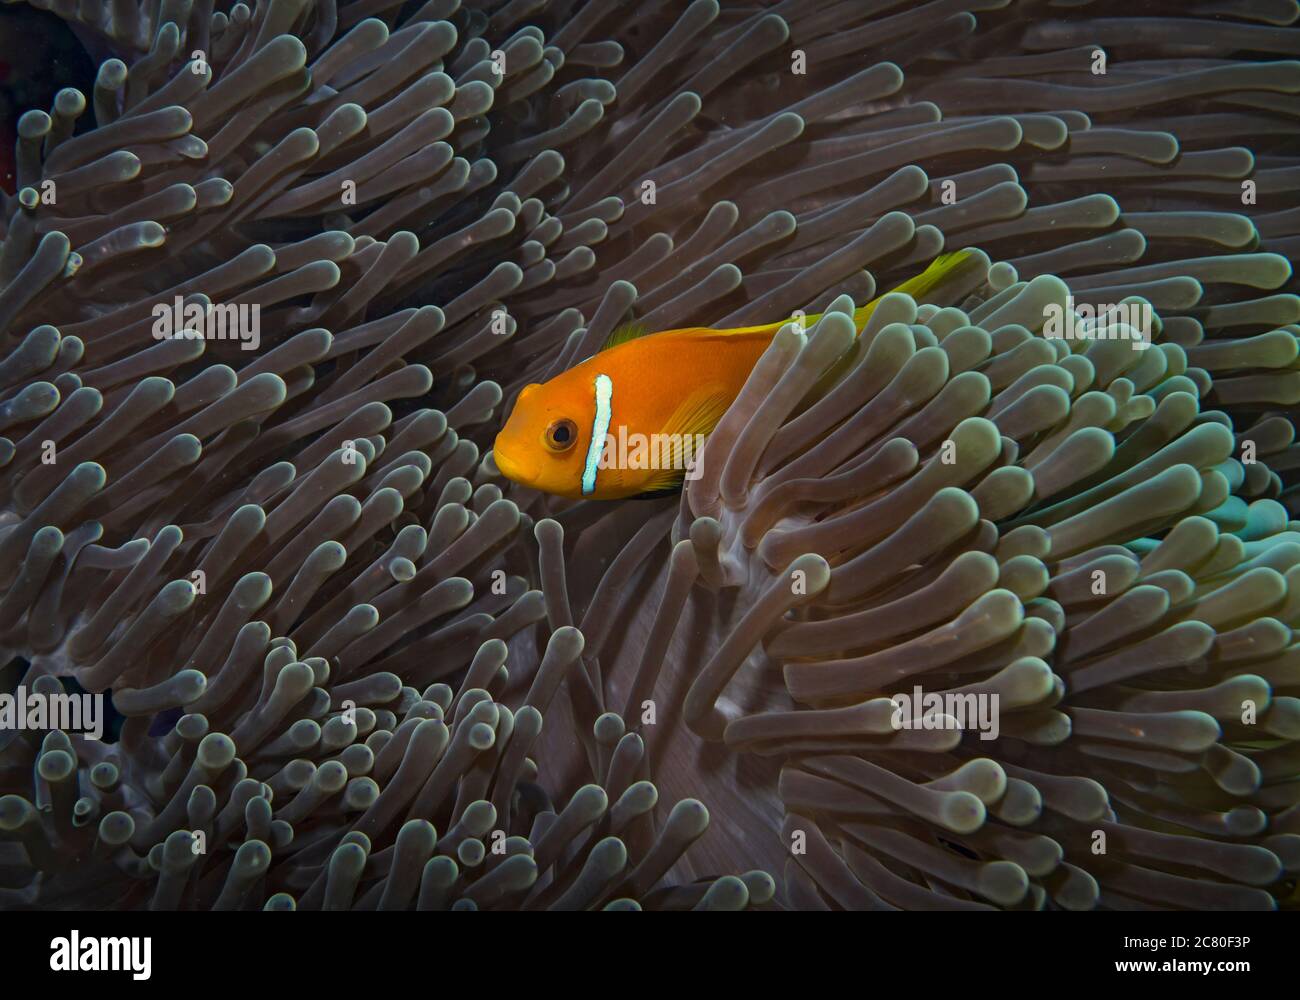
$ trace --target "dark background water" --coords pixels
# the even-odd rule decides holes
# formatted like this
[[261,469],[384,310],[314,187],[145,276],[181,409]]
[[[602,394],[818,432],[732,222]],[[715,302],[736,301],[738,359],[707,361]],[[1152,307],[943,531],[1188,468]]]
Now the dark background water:
[[22,4],[0,6],[0,187],[10,194],[14,192],[13,153],[16,123],[21,114],[33,108],[48,111],[56,92],[65,87],[75,87],[87,95],[92,94],[96,65],[66,23],[54,14]]

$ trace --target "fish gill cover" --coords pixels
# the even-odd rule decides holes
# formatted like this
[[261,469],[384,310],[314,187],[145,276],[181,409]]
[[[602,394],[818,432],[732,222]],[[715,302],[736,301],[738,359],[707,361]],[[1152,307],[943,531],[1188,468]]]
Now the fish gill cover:
[[[1293,0],[850,3],[589,2],[57,0],[35,4],[67,20],[99,65],[95,79],[16,121],[15,190],[0,211],[0,635],[9,708],[103,695],[121,726],[96,741],[40,712],[0,733],[0,907],[105,909],[1238,909],[1292,906],[1300,857],[1300,456],[1292,418],[1300,393],[1300,305],[1289,261],[1300,247],[1300,34]],[[558,500],[504,480],[489,449],[518,392],[592,355],[629,319],[650,330],[776,322],[798,310],[827,316],[778,333],[705,448],[699,474],[679,496],[608,503]],[[887,295],[853,348],[853,309],[964,246],[977,265],[926,303]]]

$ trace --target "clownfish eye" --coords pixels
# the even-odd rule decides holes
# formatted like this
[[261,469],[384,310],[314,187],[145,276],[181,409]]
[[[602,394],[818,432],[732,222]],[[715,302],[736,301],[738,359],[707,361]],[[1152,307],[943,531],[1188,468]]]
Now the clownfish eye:
[[552,422],[545,432],[545,442],[547,447],[554,452],[563,452],[573,447],[577,440],[577,428],[574,422],[566,417]]

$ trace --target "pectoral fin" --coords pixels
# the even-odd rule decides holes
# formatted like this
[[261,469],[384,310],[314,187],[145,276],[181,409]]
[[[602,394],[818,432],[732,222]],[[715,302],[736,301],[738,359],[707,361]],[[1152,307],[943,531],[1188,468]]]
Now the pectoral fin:
[[732,402],[723,392],[711,389],[701,389],[693,393],[682,402],[665,423],[662,433],[670,435],[710,435]]
[[686,459],[694,457],[698,452],[698,448],[716,427],[732,401],[726,394],[712,389],[701,389],[685,398],[665,423],[660,433],[669,441],[680,442],[682,462],[673,463],[679,467],[656,469],[646,482],[643,493],[666,493],[680,489],[686,470]]

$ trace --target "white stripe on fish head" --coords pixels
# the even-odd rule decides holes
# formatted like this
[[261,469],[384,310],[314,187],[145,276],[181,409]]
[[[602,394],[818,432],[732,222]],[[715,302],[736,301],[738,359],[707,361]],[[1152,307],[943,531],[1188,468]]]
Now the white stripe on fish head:
[[581,491],[584,496],[592,493],[595,488],[598,469],[612,417],[612,403],[613,381],[608,375],[598,374],[594,381],[595,414],[593,420],[589,445],[582,478]]

